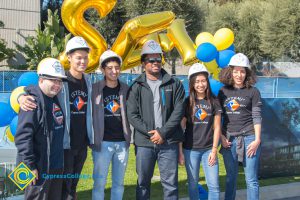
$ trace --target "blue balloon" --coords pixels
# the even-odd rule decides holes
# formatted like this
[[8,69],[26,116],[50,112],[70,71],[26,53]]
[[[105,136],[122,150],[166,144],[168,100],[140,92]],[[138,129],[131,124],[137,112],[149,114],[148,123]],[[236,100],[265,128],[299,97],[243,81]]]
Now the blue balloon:
[[218,52],[216,47],[213,44],[209,43],[201,43],[197,48],[196,52],[196,56],[200,61],[205,62],[209,62],[215,59],[217,55]]
[[221,88],[222,87],[225,85],[219,81],[216,80],[210,77],[209,79],[210,85],[212,92],[215,96],[218,96],[219,91]]
[[198,185],[198,190],[200,199],[208,199],[208,193],[199,183]]
[[16,114],[15,113],[11,107],[10,104],[2,102],[0,102],[0,127],[6,126],[6,125],[10,124],[11,120],[13,119]]
[[18,82],[18,86],[24,86],[33,85],[37,85],[38,83],[38,76],[36,72],[26,72],[24,73],[19,77]]
[[6,103],[10,105],[10,99],[11,93],[0,93],[1,94],[0,97],[0,102]]
[[13,136],[15,136],[17,130],[18,120],[18,116],[15,116],[11,122],[10,125],[10,129]]
[[226,49],[226,50],[230,50],[235,52],[235,48],[233,44],[231,46]]
[[216,59],[216,61],[218,65],[220,68],[224,68],[228,66],[229,63],[232,56],[235,55],[235,52],[231,50],[222,50],[224,51],[220,51]]

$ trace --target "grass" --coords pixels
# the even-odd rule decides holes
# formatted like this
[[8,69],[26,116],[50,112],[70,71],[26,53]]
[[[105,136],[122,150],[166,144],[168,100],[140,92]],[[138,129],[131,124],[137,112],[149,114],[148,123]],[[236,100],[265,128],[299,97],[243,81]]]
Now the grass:
[[[124,196],[123,199],[128,200],[135,199],[135,189],[137,178],[135,167],[135,161],[134,148],[132,144],[129,153],[129,159],[124,182],[125,186]],[[78,199],[83,200],[87,200],[91,199],[91,196],[93,184],[93,179],[80,179],[78,187],[77,186]],[[151,186],[151,199],[163,199],[163,194],[162,187],[159,180],[159,172],[157,166],[156,166]],[[289,177],[280,177],[265,179],[260,179],[260,186],[274,185],[293,182],[300,182],[300,176],[291,176]],[[179,166],[179,175],[178,173],[179,181],[179,197],[187,197],[187,177],[186,172],[184,166]],[[219,174],[221,191],[224,191],[225,185],[225,176],[226,174],[223,162],[223,159],[221,155],[219,155]],[[93,171],[93,163],[91,153],[89,149],[88,156],[83,169],[82,174],[87,174],[91,175]],[[243,169],[241,166],[239,170],[238,183],[238,189],[246,189],[244,174]],[[109,173],[106,186],[105,193],[105,199],[110,199],[111,178],[111,174]],[[200,184],[206,188],[205,182],[202,169],[201,168],[200,175]]]

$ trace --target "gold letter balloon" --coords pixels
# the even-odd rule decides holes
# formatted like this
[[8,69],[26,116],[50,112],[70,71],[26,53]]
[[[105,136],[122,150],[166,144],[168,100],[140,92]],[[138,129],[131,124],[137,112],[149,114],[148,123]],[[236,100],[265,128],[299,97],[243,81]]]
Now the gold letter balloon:
[[[140,51],[143,44],[150,39],[154,39],[160,43],[164,51],[170,51],[175,47],[179,52],[183,60],[183,64],[189,65],[197,61],[195,53],[196,51],[196,46],[192,41],[188,35],[185,28],[184,21],[180,19],[175,20],[175,16],[173,12],[169,11],[147,14],[136,17],[126,22],[120,32],[111,49],[121,56],[123,60],[122,70],[129,69],[140,64]],[[107,44],[103,36],[84,19],[83,15],[86,10],[90,8],[95,8],[98,12],[102,19],[113,9],[117,1],[115,0],[64,0],[62,7],[62,20],[67,29],[74,35],[83,37],[88,43],[91,48],[91,51],[89,55],[89,63],[86,72],[93,72],[98,67],[99,57],[107,48]],[[69,68],[69,64],[65,52],[60,55],[59,59],[65,68]],[[160,32],[167,31],[167,34],[163,33],[157,34]]]
[[[87,22],[84,18],[84,13],[87,9],[92,8],[96,9],[99,15],[103,18],[113,9],[117,1],[118,0],[64,0],[62,5],[61,12],[62,20],[66,28],[74,35],[83,37],[87,42],[91,49],[89,56],[89,63],[86,72],[91,72],[95,70],[98,66],[99,58],[102,53],[107,49],[107,44],[105,40],[101,34]],[[65,68],[69,68],[69,63],[65,52],[63,52],[59,59],[62,64]]]

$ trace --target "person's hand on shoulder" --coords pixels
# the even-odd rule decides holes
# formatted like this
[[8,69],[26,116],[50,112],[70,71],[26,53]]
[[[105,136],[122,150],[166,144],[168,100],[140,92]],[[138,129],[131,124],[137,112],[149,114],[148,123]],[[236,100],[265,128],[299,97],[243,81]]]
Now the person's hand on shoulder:
[[20,108],[25,111],[31,111],[35,109],[36,109],[37,105],[35,101],[34,97],[33,97],[29,95],[21,95],[18,99],[19,105],[20,103]]

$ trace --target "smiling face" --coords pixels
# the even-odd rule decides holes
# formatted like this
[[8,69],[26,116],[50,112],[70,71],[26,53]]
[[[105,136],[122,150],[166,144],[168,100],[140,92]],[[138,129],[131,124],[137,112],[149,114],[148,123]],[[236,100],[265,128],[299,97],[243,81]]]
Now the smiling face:
[[84,50],[76,50],[68,55],[68,59],[70,63],[70,71],[73,71],[78,73],[82,73],[86,70],[88,63],[88,51]]
[[237,88],[240,88],[244,86],[244,84],[246,76],[246,71],[245,67],[242,67],[234,66],[232,72],[232,76],[234,84],[233,86]]
[[198,97],[199,96],[203,96],[203,95],[205,96],[207,88],[208,82],[207,83],[207,78],[202,74],[198,74],[197,76],[196,74],[194,85],[194,89]]
[[143,66],[144,66],[146,74],[150,74],[151,75],[156,76],[160,75],[161,69],[161,65],[162,59],[160,54],[148,54],[145,58],[143,62]]
[[60,91],[62,87],[62,80],[58,78],[56,79],[52,79],[44,78],[44,77],[39,79],[39,86],[45,95],[46,95],[52,98],[53,97],[57,95]]
[[120,70],[121,70],[120,64],[116,61],[110,61],[106,63],[104,68],[101,68],[102,72],[104,75],[107,81],[117,81],[120,74]]

